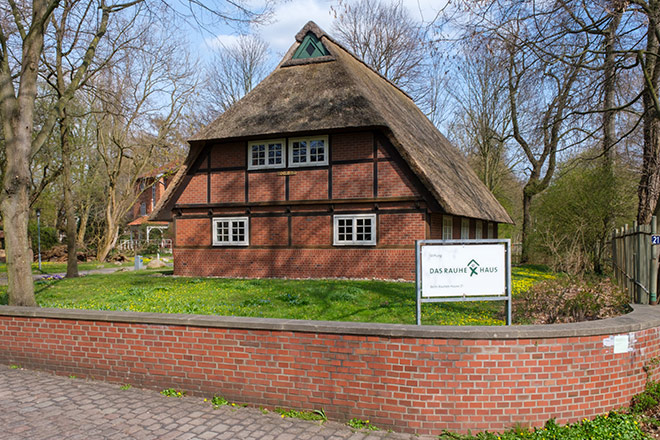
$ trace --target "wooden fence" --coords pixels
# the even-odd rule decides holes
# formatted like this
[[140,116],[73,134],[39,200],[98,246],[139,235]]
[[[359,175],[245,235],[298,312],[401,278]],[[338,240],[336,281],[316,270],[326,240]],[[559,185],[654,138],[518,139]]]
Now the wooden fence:
[[638,225],[636,221],[631,229],[628,225],[614,231],[611,239],[614,276],[617,284],[628,291],[632,302],[640,304],[657,304],[658,257],[659,245],[652,245],[652,236],[657,234],[657,220],[654,216],[650,225]]

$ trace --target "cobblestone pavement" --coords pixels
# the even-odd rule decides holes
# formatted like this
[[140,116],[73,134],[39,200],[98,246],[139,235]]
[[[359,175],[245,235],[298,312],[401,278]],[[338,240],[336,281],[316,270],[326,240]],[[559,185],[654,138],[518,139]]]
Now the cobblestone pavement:
[[259,409],[223,407],[215,410],[200,397],[165,397],[155,391],[132,388],[123,391],[119,385],[57,376],[48,373],[14,368],[0,364],[0,438],[8,440],[64,439],[68,440],[107,439],[182,439],[339,440],[421,439],[425,437],[391,433],[367,431],[355,432],[344,425],[330,421],[322,425],[312,422],[282,417],[275,413],[263,414]]

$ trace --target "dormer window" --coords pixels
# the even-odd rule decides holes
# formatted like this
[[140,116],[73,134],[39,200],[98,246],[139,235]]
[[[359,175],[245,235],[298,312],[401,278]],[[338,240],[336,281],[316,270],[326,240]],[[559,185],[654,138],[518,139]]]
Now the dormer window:
[[285,142],[283,139],[271,140],[248,142],[248,169],[282,168],[285,167],[284,150]]
[[312,32],[308,32],[304,38],[300,45],[292,57],[292,59],[297,59],[314,58],[331,55],[328,51],[318,38]]
[[289,167],[320,166],[328,164],[328,136],[318,136],[316,137],[295,138],[289,139]]

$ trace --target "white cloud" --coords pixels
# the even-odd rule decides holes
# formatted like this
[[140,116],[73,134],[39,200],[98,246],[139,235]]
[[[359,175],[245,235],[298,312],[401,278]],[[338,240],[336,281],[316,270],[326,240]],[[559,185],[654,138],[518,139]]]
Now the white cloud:
[[335,2],[324,0],[292,0],[292,1],[279,4],[275,9],[273,19],[271,23],[260,27],[257,31],[265,41],[269,43],[273,52],[279,55],[283,55],[294,42],[296,33],[309,21],[313,21],[326,32],[330,32],[332,24],[333,18],[330,14],[330,7]]
[[[280,3],[276,5],[271,21],[267,24],[258,27],[253,30],[269,43],[272,52],[278,61],[294,42],[296,33],[309,21],[313,21],[320,27],[331,35],[334,19],[334,15],[331,10],[332,5],[337,8],[338,0],[292,0]],[[426,22],[433,20],[440,9],[446,4],[448,0],[403,0],[403,4],[409,11],[412,17],[418,20]],[[206,38],[200,50],[203,51],[220,46],[220,44],[229,45],[236,41],[238,35],[226,33],[212,38]]]
[[212,38],[206,38],[204,44],[212,49],[218,48],[224,46],[231,46],[235,44],[238,40],[239,36],[237,35],[226,34],[222,34]]

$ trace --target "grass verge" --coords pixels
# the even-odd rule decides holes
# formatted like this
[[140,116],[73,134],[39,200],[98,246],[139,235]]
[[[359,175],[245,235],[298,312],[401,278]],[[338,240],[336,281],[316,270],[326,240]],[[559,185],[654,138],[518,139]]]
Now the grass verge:
[[[414,324],[416,303],[414,283],[375,281],[333,280],[229,279],[172,277],[164,275],[165,271],[140,271],[87,276],[76,279],[48,280],[37,282],[35,286],[37,302],[42,307],[172,313],[180,313],[296,319]],[[447,325],[503,325],[504,303],[491,301],[423,304],[422,319],[424,324]],[[520,267],[513,270],[513,290],[515,295],[541,280],[555,277],[552,273],[534,268]],[[0,303],[6,303],[6,287],[0,287]]]

